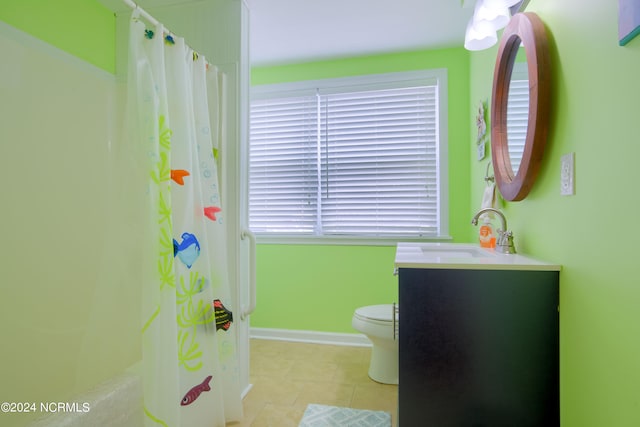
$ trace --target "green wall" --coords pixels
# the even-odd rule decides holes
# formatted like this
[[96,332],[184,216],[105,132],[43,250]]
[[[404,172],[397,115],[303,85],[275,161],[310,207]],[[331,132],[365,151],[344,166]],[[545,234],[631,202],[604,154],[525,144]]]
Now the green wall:
[[0,0],[0,19],[8,24],[82,59],[111,73],[115,73],[115,15],[95,0]]
[[[640,425],[640,281],[637,269],[638,244],[640,236],[637,220],[640,209],[640,168],[637,163],[640,156],[640,98],[640,38],[633,39],[625,48],[618,46],[617,23],[617,2],[573,0],[532,0],[526,10],[536,12],[546,24],[551,43],[554,88],[551,130],[548,145],[539,179],[527,199],[504,206],[518,251],[562,264],[560,299],[560,320],[561,424],[565,427],[630,427]],[[471,55],[471,102],[490,98],[493,68],[497,52],[496,48]],[[560,156],[575,151],[576,196],[560,196]],[[471,159],[471,208],[480,205],[486,161],[478,162]]]
[[[282,245],[278,244],[259,244],[257,250],[258,308],[252,316],[252,327],[353,333],[351,319],[355,308],[366,305],[397,302],[397,279],[393,275],[395,246]],[[471,218],[469,203],[469,132],[472,123],[468,117],[469,94],[469,54],[463,49],[444,49],[371,56],[274,67],[252,69],[252,85],[263,84],[424,69],[448,68],[448,130],[450,206],[449,222],[451,235],[455,241],[468,241],[470,231],[467,226]]]

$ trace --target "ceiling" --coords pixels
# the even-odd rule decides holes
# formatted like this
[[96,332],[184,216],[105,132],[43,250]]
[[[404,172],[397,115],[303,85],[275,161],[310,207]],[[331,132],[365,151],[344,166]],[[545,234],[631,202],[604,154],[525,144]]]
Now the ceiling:
[[[250,59],[253,66],[284,64],[355,56],[424,49],[433,49],[463,46],[465,29],[473,11],[474,0],[244,0],[249,7],[250,23]],[[197,0],[137,0],[142,8],[192,2]],[[129,9],[121,0],[97,0],[115,12]]]
[[433,49],[463,46],[466,26],[473,13],[473,0],[247,0],[250,11],[250,52],[252,65],[271,65],[354,56],[423,49]]

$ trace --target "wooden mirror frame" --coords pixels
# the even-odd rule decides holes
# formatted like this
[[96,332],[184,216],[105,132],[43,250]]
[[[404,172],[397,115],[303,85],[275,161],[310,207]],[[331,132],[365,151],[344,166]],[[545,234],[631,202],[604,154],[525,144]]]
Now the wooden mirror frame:
[[[550,57],[545,26],[536,14],[529,12],[515,14],[503,32],[500,43],[494,73],[491,115],[491,143],[492,159],[496,182],[503,198],[508,201],[519,201],[526,197],[534,184],[541,164],[548,133],[551,77],[550,72]],[[526,53],[529,84],[529,107],[528,124],[523,156],[517,174],[514,174],[509,155],[507,129],[507,105],[511,75],[515,59],[522,41]]]

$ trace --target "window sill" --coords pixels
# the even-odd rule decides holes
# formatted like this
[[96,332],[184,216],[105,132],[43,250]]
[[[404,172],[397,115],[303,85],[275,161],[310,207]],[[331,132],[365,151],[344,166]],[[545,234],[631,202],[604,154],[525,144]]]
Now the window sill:
[[452,236],[410,237],[397,236],[393,237],[367,237],[345,236],[288,236],[286,235],[276,236],[256,235],[257,244],[305,245],[335,245],[368,246],[396,246],[398,242],[429,242],[452,241]]

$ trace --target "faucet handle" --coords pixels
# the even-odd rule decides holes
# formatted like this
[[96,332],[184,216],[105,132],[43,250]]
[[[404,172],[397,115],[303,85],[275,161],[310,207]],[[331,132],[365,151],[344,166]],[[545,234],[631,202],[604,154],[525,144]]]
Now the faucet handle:
[[513,233],[510,231],[506,231],[502,233],[502,238],[503,252],[509,254],[514,254],[517,252],[516,251],[513,240]]

